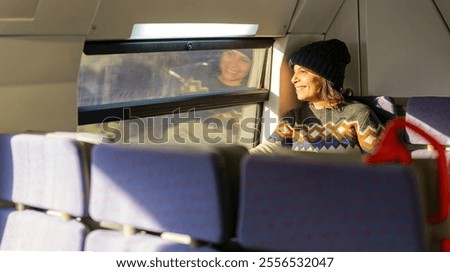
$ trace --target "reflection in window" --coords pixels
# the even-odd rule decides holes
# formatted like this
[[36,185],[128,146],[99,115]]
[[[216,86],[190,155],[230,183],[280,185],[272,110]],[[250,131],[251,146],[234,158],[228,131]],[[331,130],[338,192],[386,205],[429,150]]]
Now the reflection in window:
[[237,49],[233,50],[214,50],[171,52],[99,55],[83,55],[80,70],[78,82],[78,100],[79,106],[97,105],[110,103],[136,101],[148,99],[173,97],[198,93],[217,91],[231,91],[244,90],[248,88],[258,88],[262,72],[265,49]]

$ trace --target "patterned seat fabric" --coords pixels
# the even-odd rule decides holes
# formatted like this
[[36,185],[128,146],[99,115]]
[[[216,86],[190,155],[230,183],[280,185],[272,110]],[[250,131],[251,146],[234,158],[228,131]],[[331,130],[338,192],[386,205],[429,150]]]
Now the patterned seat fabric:
[[[1,245],[1,250],[65,250],[83,250],[84,237],[86,233],[85,226],[73,218],[87,216],[87,172],[85,159],[81,151],[80,142],[62,137],[50,137],[40,134],[18,134],[11,138],[13,165],[12,202],[26,206],[25,210],[15,211],[8,216]],[[49,214],[59,214],[57,216]]]
[[382,123],[386,123],[388,121],[392,119],[397,118],[397,111],[394,98],[389,96],[355,96],[350,98],[364,104],[368,105],[377,116]]
[[420,208],[416,176],[412,169],[402,165],[369,166],[356,161],[345,162],[345,155],[336,155],[324,154],[320,156],[305,154],[295,156],[248,156],[243,162],[241,203],[237,235],[238,243],[247,250],[280,251],[425,251],[424,243],[423,216]]
[[[439,142],[444,145],[450,145],[450,124],[449,120],[450,112],[450,97],[411,97],[408,101],[405,120],[415,125],[422,129],[435,138]],[[407,141],[412,144],[428,144],[428,142],[419,135],[408,129],[407,130]]]
[[[97,145],[93,149],[92,157],[91,194],[89,212],[93,220],[109,222],[157,233],[170,232],[188,235],[195,239],[210,243],[222,243],[228,240],[233,234],[233,209],[237,209],[236,205],[231,205],[231,198],[237,198],[236,185],[238,181],[231,178],[238,178],[240,174],[227,174],[224,167],[229,166],[225,161],[222,153],[216,149],[208,147],[202,148],[187,146],[180,147],[164,146]],[[144,247],[132,237],[124,237],[120,238],[120,234],[97,230],[89,234],[87,242],[87,250],[107,249],[125,251],[139,251],[143,248],[152,248],[156,251],[165,249],[172,250],[183,248],[190,252],[190,247],[173,244],[168,247],[158,247],[159,243],[171,244],[163,241],[158,242],[153,246],[149,243],[144,243]],[[234,162],[230,163],[239,165],[239,158]],[[150,240],[155,241],[155,237],[146,237]],[[118,247],[110,238],[119,243]]]
[[66,212],[75,216],[83,216],[87,214],[87,176],[84,168],[85,164],[80,147],[77,141],[62,137],[48,137],[44,135],[24,134],[14,136],[12,140],[14,168],[14,186],[13,201],[19,203],[43,209],[51,209]]
[[54,251],[82,251],[86,232],[84,225],[74,220],[65,221],[58,217],[50,216],[42,212],[31,210],[15,211],[10,214],[7,222],[3,239],[1,245],[1,250]]
[[[406,112],[406,121],[410,122],[425,131],[440,143],[448,148],[450,145],[450,124],[449,120],[450,112],[450,97],[437,97],[425,96],[423,97],[411,97],[408,101]],[[411,154],[416,163],[426,175],[426,178],[421,180],[424,189],[422,193],[425,197],[425,203],[429,214],[435,214],[439,209],[437,208],[442,200],[437,188],[437,171],[436,164],[437,152],[432,150],[425,149],[422,145],[429,145],[428,141],[421,136],[407,128],[406,141],[410,143],[413,150]],[[436,239],[440,239],[442,243],[450,243],[450,219],[448,216],[445,221],[439,224],[432,226],[433,236]],[[450,182],[450,153],[447,149],[445,156],[448,178]],[[431,163],[427,162],[427,167],[420,167],[420,164],[425,164],[427,159],[433,159]],[[450,183],[447,190],[450,196]],[[436,183],[430,181],[436,180]]]

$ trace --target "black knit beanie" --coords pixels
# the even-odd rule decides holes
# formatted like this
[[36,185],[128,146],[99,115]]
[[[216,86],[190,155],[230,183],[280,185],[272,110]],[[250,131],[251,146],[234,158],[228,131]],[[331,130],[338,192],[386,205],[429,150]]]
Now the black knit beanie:
[[345,67],[352,60],[345,43],[337,39],[332,39],[330,40],[320,41],[311,43],[303,47],[296,53],[292,56],[289,62],[291,68],[296,64],[309,69],[313,71],[332,83],[334,88],[339,91],[342,89],[345,75]]

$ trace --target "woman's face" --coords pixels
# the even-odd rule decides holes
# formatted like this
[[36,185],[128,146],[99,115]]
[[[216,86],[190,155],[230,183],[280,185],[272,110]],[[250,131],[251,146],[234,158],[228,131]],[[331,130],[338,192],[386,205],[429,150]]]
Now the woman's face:
[[251,60],[248,56],[237,50],[230,50],[223,53],[220,60],[220,68],[221,74],[219,77],[222,82],[226,85],[231,86],[240,86],[243,80],[248,74],[250,70],[251,66]]
[[312,102],[312,103],[322,101],[318,95],[321,88],[324,82],[323,78],[309,70],[303,67],[298,65],[294,65],[293,70],[294,70],[294,74],[291,79],[291,81],[295,87],[298,100]]

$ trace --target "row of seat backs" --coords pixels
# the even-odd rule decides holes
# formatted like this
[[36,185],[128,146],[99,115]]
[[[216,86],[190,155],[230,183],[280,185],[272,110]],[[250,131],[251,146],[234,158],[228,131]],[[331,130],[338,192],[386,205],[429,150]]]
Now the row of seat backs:
[[[53,135],[22,134],[18,135],[0,135],[0,149],[3,153],[1,166],[0,197],[9,206],[0,210],[0,231],[4,230],[0,244],[1,250],[83,250],[106,251],[206,251],[215,250],[211,247],[192,248],[193,245],[208,244],[221,244],[233,237],[236,221],[240,158],[248,151],[242,146],[224,147],[219,146],[202,148],[185,146],[172,147],[99,144],[91,145],[72,138]],[[168,242],[160,237],[175,237],[176,242]],[[22,207],[20,211],[10,208],[13,204]],[[184,238],[183,242],[192,245],[181,245],[178,240]],[[97,230],[89,231],[85,223],[90,227]],[[104,224],[99,227],[96,222]]]
[[[371,251],[420,250],[420,221],[414,184],[410,171],[400,166],[374,168],[358,163],[336,164],[322,156],[317,161],[309,154],[305,158],[296,153],[294,157],[248,156],[243,163],[240,217],[237,238],[242,247],[261,250],[330,251]],[[184,233],[198,240],[220,244],[232,237],[230,231],[232,214],[224,215],[229,210],[220,194],[223,189],[223,181],[214,169],[220,166],[220,157],[213,153],[196,150],[191,151],[172,149],[143,149],[126,146],[98,145],[94,147],[92,153],[92,185],[89,214],[97,221],[107,221],[140,230]],[[33,210],[12,212],[12,216],[20,214],[19,222],[6,230],[14,229],[18,232],[26,226],[35,229],[29,233],[24,232],[5,236],[15,241],[6,240],[4,249],[20,240],[28,243],[36,237],[41,238],[33,245],[21,244],[20,249],[30,247],[40,250],[51,249],[41,246],[49,243],[47,239],[54,237],[58,250],[81,250],[69,244],[82,244],[83,234],[82,225],[74,221],[70,222],[71,228],[61,227],[66,222],[45,215]],[[85,250],[106,251],[188,251],[189,247],[163,240],[147,234],[128,235],[112,230],[99,229],[88,233]],[[60,210],[62,206],[34,200],[29,203],[25,196],[21,202],[42,208]],[[51,229],[51,236],[45,236],[46,230],[39,231],[36,227],[47,221],[52,221],[42,227]],[[68,209],[74,214],[85,215],[73,209]],[[391,179],[403,181],[388,185]],[[31,180],[42,185],[44,180]],[[396,203],[399,198],[403,200],[400,206]],[[66,229],[77,230],[65,234]],[[207,246],[195,250],[209,250]],[[63,237],[71,237],[72,243]],[[334,161],[340,162],[342,156]],[[372,177],[368,181],[363,177]],[[325,166],[329,171],[322,171]],[[19,200],[13,196],[12,201]]]
[[[236,212],[230,203],[238,203],[236,186],[231,191],[225,182],[238,182],[239,174],[221,171],[224,161],[222,154],[210,149],[188,148],[155,148],[118,145],[96,145],[92,147],[90,197],[74,197],[81,191],[88,195],[85,178],[79,174],[64,177],[63,173],[71,174],[69,167],[79,168],[84,164],[77,160],[68,160],[75,164],[62,163],[70,156],[62,155],[65,148],[79,155],[79,143],[70,139],[62,139],[31,135],[21,135],[12,139],[12,147],[22,154],[21,164],[30,159],[42,162],[27,162],[33,171],[21,171],[13,185],[11,201],[39,208],[11,212],[1,246],[7,250],[80,250],[105,251],[210,251],[218,248],[206,246],[192,248],[193,243],[219,245],[234,237],[233,229]],[[280,251],[418,251],[423,250],[420,214],[414,178],[409,168],[402,166],[373,167],[362,164],[360,158],[343,164],[342,156],[334,157],[296,153],[290,156],[248,156],[242,161],[241,189],[237,241],[245,249]],[[70,218],[89,216],[95,221],[116,224],[118,228],[99,228],[88,233],[83,224]],[[158,236],[162,234],[175,233],[189,235],[191,246],[167,241]],[[227,162],[237,170],[245,149],[226,150],[233,159]],[[49,216],[40,211],[47,209],[69,213],[69,220]],[[53,174],[36,179],[45,173],[48,168]],[[25,183],[35,183],[28,188],[23,189]],[[47,165],[47,158],[57,159]],[[38,147],[31,148],[37,141]]]

